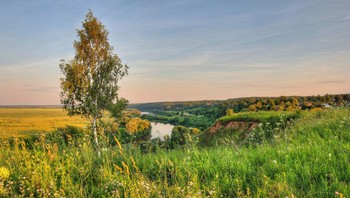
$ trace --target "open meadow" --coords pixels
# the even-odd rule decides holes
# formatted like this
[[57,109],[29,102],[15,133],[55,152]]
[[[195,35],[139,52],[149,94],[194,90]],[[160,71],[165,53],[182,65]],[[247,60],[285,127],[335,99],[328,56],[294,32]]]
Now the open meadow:
[[[13,138],[0,140],[0,197],[288,197],[348,197],[350,193],[350,108],[340,108],[317,111],[305,111],[297,118],[287,124],[281,119],[275,123],[263,123],[251,132],[251,139],[243,144],[239,144],[239,139],[232,138],[230,134],[236,132],[228,130],[216,138],[217,142],[210,145],[199,144],[194,136],[182,146],[174,148],[166,148],[162,142],[152,141],[147,144],[149,149],[137,144],[120,144],[118,139],[109,139],[104,136],[99,137],[103,148],[101,156],[97,157],[91,138],[91,131],[72,127],[58,130],[32,139],[21,139]],[[266,113],[257,114],[249,113],[244,116],[251,115],[253,120],[266,118]],[[286,126],[278,130],[272,126],[282,126]]]
[[13,137],[27,137],[34,134],[39,132],[43,132],[52,131],[58,128],[67,126],[68,125],[82,127],[86,126],[88,122],[86,119],[76,116],[71,117],[67,116],[67,112],[60,108],[0,108],[0,138]]

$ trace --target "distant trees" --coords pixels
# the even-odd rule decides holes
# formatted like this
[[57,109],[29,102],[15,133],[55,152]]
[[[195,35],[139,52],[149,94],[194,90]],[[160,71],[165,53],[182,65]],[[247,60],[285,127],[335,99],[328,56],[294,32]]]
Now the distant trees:
[[323,96],[318,95],[316,96],[308,96],[304,97],[298,96],[284,96],[278,97],[244,98],[234,99],[228,100],[219,105],[226,106],[227,110],[233,108],[235,112],[252,111],[266,110],[281,111],[285,110],[288,111],[303,109],[321,108],[325,106],[342,106],[350,104],[350,94],[342,94],[332,95],[328,94]]
[[[301,110],[334,106],[350,106],[350,94],[340,94],[334,95],[328,94],[323,96],[292,96],[270,97],[260,97],[240,98],[217,101],[201,101],[179,102],[164,102],[132,105],[133,108],[137,108],[146,111],[154,112],[157,116],[153,115],[144,115],[143,117],[150,120],[155,121],[169,123],[176,125],[181,125],[189,127],[196,127],[202,130],[208,127],[205,123],[214,123],[216,119],[226,115],[229,115],[233,112],[237,113],[247,111],[264,111],[268,110],[277,111],[286,111]],[[185,120],[185,117],[190,118]]]
[[273,101],[270,97],[270,100],[269,98],[266,106],[266,110],[275,110],[275,105],[276,107],[274,100]]
[[64,77],[61,80],[61,102],[66,110],[68,111],[68,115],[80,115],[90,119],[93,130],[94,140],[98,154],[100,153],[97,133],[98,123],[103,115],[103,111],[111,109],[114,105],[114,110],[119,111],[125,107],[127,100],[118,98],[118,89],[119,91],[118,81],[123,77],[127,75],[128,66],[123,64],[118,56],[113,53],[113,48],[108,41],[108,32],[103,25],[93,14],[91,10],[89,10],[83,23],[81,30],[77,30],[78,40],[74,41],[75,55],[73,59],[68,61],[62,60],[60,66],[61,71]]
[[344,101],[342,96],[341,95],[337,95],[337,97],[336,95],[334,99],[336,104],[341,105],[343,102]]
[[226,114],[228,116],[234,115],[234,113],[233,109],[227,109]]
[[248,111],[256,111],[257,109],[256,105],[254,104],[253,104],[248,107]]

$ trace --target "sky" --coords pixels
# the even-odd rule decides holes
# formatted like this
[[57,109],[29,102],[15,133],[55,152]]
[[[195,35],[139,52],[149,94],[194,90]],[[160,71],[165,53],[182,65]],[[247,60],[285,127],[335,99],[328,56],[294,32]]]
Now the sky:
[[130,65],[129,75],[120,81],[120,96],[126,98],[132,103],[167,101],[207,100],[257,96],[323,95],[327,94],[350,93],[350,0],[297,0],[291,1],[269,0],[234,0],[146,0],[133,1],[103,0],[38,0],[34,1],[22,0],[0,1],[0,105],[53,105],[60,104],[60,75],[59,64],[61,59],[71,60],[74,56],[73,42],[78,39],[76,30],[81,28],[81,24],[90,8],[109,31],[109,41],[124,64]]

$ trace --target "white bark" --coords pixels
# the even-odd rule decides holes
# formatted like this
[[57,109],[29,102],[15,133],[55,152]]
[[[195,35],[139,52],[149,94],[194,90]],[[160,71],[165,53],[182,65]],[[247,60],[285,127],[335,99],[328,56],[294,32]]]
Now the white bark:
[[99,158],[101,156],[100,145],[99,147],[97,132],[97,122],[96,124],[97,120],[95,116],[93,119],[93,130],[94,140],[96,148],[96,150]]

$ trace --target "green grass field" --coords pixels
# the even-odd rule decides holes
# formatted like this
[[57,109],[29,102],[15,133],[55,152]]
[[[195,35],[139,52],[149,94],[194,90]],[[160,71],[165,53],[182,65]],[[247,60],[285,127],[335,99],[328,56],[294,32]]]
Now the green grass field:
[[300,116],[300,112],[288,111],[260,111],[258,112],[250,112],[234,113],[233,115],[225,116],[219,119],[220,122],[226,123],[232,121],[241,121],[258,122],[262,123],[263,122],[276,121],[280,119],[281,117],[290,118],[296,118]]
[[60,108],[0,108],[0,138],[9,137],[27,137],[38,132],[52,131],[60,127],[64,127],[68,125],[83,127],[87,125],[88,121],[85,119],[76,116],[72,117],[67,116],[67,112]]
[[1,140],[0,149],[0,183],[0,196],[7,197],[288,197],[350,197],[350,109],[346,108],[316,112],[305,112],[291,125],[286,128],[283,137],[277,137],[271,141],[238,147],[227,145],[218,145],[214,147],[201,147],[195,144],[186,145],[182,148],[171,150],[159,149],[152,153],[143,153],[133,145],[112,146],[101,137],[101,142],[104,147],[101,158],[97,157],[89,136],[84,135],[90,132],[81,130],[82,135],[77,135],[77,130],[69,136],[67,131],[59,131],[43,136],[34,142],[19,140]]

